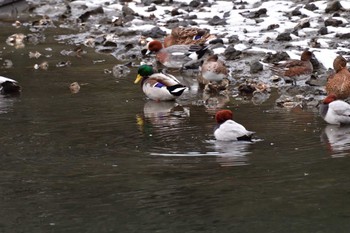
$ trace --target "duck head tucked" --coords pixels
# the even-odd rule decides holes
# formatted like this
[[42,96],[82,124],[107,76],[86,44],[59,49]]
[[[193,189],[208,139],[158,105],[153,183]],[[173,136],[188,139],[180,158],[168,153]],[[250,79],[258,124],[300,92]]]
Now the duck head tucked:
[[333,62],[333,67],[336,72],[338,72],[344,68],[345,68],[347,64],[347,60],[342,56],[340,55],[336,57]]

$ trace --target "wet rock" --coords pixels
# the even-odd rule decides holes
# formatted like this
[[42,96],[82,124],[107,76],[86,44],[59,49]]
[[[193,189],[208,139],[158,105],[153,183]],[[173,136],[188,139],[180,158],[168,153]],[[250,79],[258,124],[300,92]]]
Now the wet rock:
[[62,67],[66,67],[71,65],[71,63],[68,59],[68,61],[61,61],[56,64],[56,67],[61,68]]
[[30,33],[32,34],[27,34],[26,39],[27,42],[32,44],[37,45],[37,44],[45,42],[46,39],[45,34],[41,33]]
[[339,37],[341,39],[350,39],[350,33],[345,33],[343,34],[336,34],[336,37]]
[[10,36],[6,39],[6,43],[11,46],[14,46],[16,48],[21,48],[25,47],[25,46],[24,42],[27,37],[24,34],[20,33],[16,33],[18,34],[14,34]]
[[102,14],[104,13],[104,11],[102,7],[96,7],[98,8],[88,11],[87,11],[78,17],[81,21],[82,22],[86,22],[91,15]]
[[41,19],[33,21],[32,24],[33,27],[47,27],[54,26],[54,24],[52,20],[47,16],[43,16]]
[[258,105],[262,104],[264,102],[269,99],[270,95],[270,93],[266,91],[257,91],[253,92],[253,95],[252,100],[253,104]]
[[213,18],[209,20],[208,24],[214,26],[223,25],[227,24],[226,23],[225,19],[222,19],[218,16],[214,16]]
[[36,64],[34,65],[34,69],[40,69],[47,70],[49,66],[48,62],[46,61],[43,62],[39,64]]
[[235,49],[234,46],[230,45],[229,48],[228,46],[224,52],[224,55],[227,60],[232,60],[239,59],[239,58],[242,53],[241,51]]
[[227,18],[232,14],[229,12],[230,11],[226,12],[223,14],[223,18]]
[[282,33],[281,33],[277,36],[276,40],[279,41],[290,41],[292,40],[292,36],[291,38],[290,33],[286,32]]
[[327,27],[321,27],[318,32],[320,35],[324,35],[328,34],[328,30]]
[[241,93],[239,94],[246,95],[252,94],[256,89],[255,86],[248,83],[243,83],[239,85],[238,90]]
[[178,10],[180,9],[176,8],[172,10],[171,10],[170,14],[172,15],[170,16],[175,16],[183,14]]
[[328,4],[325,10],[326,13],[330,13],[338,11],[342,11],[345,10],[341,4],[338,0],[334,1],[333,1],[329,3]]
[[321,86],[321,87],[325,86],[325,85],[327,81],[325,77],[327,76],[319,76],[316,74],[312,74],[309,80],[308,79],[305,83],[309,85],[310,86]]
[[263,62],[268,63],[276,63],[282,61],[284,61],[290,59],[290,57],[287,52],[282,51],[284,52],[278,52],[274,54],[272,53],[267,53],[263,60]]
[[332,18],[327,18],[329,19],[326,19],[324,23],[326,27],[328,26],[332,26],[337,27],[343,24],[342,20],[340,20]]
[[37,52],[29,52],[29,58],[36,58],[36,59],[40,57],[42,54],[40,52],[36,51]]
[[113,68],[112,72],[114,77],[118,78],[122,78],[127,77],[130,72],[130,68],[124,65],[118,64],[120,65],[115,65]]
[[218,82],[209,82],[205,85],[204,90],[207,94],[218,94],[222,93],[222,92],[227,90],[230,84],[230,81],[227,79],[223,79],[222,81]]
[[194,15],[187,15],[183,16],[184,19],[189,20],[193,20],[198,18],[198,16],[193,14]]
[[13,66],[13,62],[11,60],[7,59],[6,58],[3,62],[2,67],[6,69],[12,68]]
[[253,74],[257,73],[263,70],[263,65],[257,60],[256,60],[250,63],[250,72]]
[[310,27],[310,23],[309,18],[304,18],[306,19],[301,19],[298,23],[294,28],[294,30],[296,30]]
[[309,44],[310,47],[313,48],[320,48],[321,47],[321,43],[319,43],[317,38],[311,38]]
[[71,93],[75,94],[79,92],[80,90],[80,86],[78,82],[74,82],[69,85],[69,90],[70,88]]
[[232,36],[227,37],[228,41],[228,44],[232,44],[237,43],[239,42],[239,38],[238,35],[230,35]]
[[166,24],[172,24],[179,23],[179,19],[175,18],[173,18],[171,19],[167,21],[166,20]]
[[279,28],[279,24],[272,24],[268,26],[266,30],[269,30],[267,31],[272,30],[273,30],[277,28]]
[[309,3],[305,5],[304,8],[310,11],[314,11],[319,9],[316,5],[312,3]]
[[153,27],[152,29],[148,31],[145,31],[141,34],[146,37],[157,38],[163,38],[167,33],[159,28],[160,27]]
[[257,11],[248,11],[240,13],[243,16],[247,18],[254,19],[254,18],[258,18],[264,15],[266,15],[267,11],[267,9],[265,8],[260,8],[262,9],[258,9]]
[[164,0],[141,0],[141,3],[145,5],[143,6],[150,6],[152,4],[160,5],[164,3],[166,1]]
[[135,15],[134,9],[133,11],[130,7],[129,7],[125,5],[122,7],[122,11],[124,18],[126,16]]
[[189,4],[190,7],[196,8],[200,6],[201,2],[197,0],[192,0]]
[[298,16],[302,15],[301,10],[300,12],[300,7],[298,7],[294,9],[291,13],[292,16]]

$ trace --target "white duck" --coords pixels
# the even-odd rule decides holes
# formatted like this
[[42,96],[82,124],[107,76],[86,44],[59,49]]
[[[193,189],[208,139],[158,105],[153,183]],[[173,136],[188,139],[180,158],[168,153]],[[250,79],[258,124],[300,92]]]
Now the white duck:
[[21,87],[19,86],[17,81],[6,77],[0,76],[0,94],[6,95],[9,94],[17,94],[21,91]]
[[216,140],[227,141],[245,140],[250,141],[252,136],[254,132],[246,130],[246,128],[242,125],[232,120],[232,118],[233,114],[231,110],[221,110],[216,113],[215,117],[217,124],[218,122],[218,127],[215,129],[214,134]]
[[350,124],[350,104],[342,100],[337,100],[337,98],[334,94],[330,94],[324,99],[322,104],[320,105],[320,109],[319,109],[321,117],[328,123],[337,125],[344,124]]

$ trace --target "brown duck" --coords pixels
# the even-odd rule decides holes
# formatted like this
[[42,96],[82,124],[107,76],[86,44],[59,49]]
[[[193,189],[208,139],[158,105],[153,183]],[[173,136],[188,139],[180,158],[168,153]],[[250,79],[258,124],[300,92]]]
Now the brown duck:
[[314,56],[312,52],[306,49],[302,52],[300,60],[296,59],[292,59],[282,62],[284,63],[280,63],[274,64],[275,65],[269,67],[274,74],[283,78],[287,77],[292,79],[294,84],[296,84],[296,81],[300,79],[301,76],[311,74],[313,71],[313,66],[310,60],[311,60],[313,56]]
[[345,99],[349,97],[350,97],[350,73],[346,66],[347,62],[345,58],[340,55],[335,58],[335,59],[333,63],[333,67],[335,71],[336,72],[332,74],[328,77],[326,85],[326,91],[328,95],[332,94],[336,96],[338,100],[339,99]]
[[209,30],[205,29],[191,27],[185,28],[181,27],[177,27],[173,29],[172,28],[171,34],[164,38],[164,47],[168,47],[174,45],[179,45],[183,44],[186,45],[195,44],[199,45],[201,44],[205,44],[208,40],[217,38],[213,35],[209,33]]

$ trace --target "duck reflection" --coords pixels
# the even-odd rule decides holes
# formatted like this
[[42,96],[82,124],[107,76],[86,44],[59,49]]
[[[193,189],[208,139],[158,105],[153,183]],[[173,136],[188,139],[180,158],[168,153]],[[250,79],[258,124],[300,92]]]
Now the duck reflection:
[[350,150],[350,126],[348,125],[338,126],[340,125],[327,125],[325,128],[321,137],[324,142],[326,143],[330,150],[332,154],[331,156],[334,157],[344,157],[344,156],[349,154]]
[[208,152],[208,154],[212,154],[216,156],[216,161],[222,166],[237,166],[248,165],[249,163],[247,155],[251,153],[249,149],[252,142],[242,141],[220,141],[214,140],[210,142],[211,144],[208,149],[213,149],[216,151],[214,152]]
[[0,95],[0,114],[8,113],[8,112],[12,110],[12,107],[13,105],[16,100],[15,98],[9,98],[8,96]]
[[190,115],[190,111],[189,108],[184,107],[177,103],[172,101],[161,101],[159,102],[150,100],[144,104],[143,115],[139,113],[136,117],[138,126],[139,126],[140,130],[144,132],[146,128],[149,128],[149,122],[153,127],[155,126],[158,128],[163,129],[164,126],[169,126],[178,125],[182,120]]
[[212,93],[208,93],[204,91],[203,94],[203,101],[204,105],[209,113],[214,114],[217,110],[222,108],[227,105],[227,104],[230,100],[229,94],[225,92],[223,93],[218,93],[214,94]]

